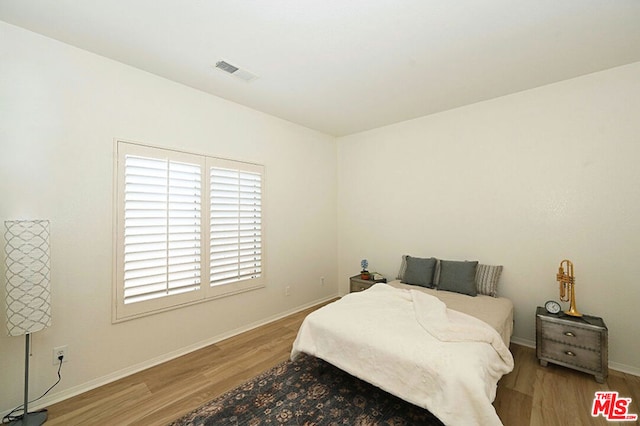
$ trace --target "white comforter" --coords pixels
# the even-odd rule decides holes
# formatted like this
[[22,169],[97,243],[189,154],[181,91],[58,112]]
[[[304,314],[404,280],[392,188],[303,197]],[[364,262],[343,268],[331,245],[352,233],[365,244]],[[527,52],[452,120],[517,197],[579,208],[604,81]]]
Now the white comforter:
[[353,375],[414,404],[429,410],[447,425],[502,425],[492,404],[499,378],[513,369],[513,358],[498,333],[484,322],[468,315],[448,309],[438,298],[413,290],[398,289],[378,283],[367,291],[351,294],[308,315],[301,327],[292,349],[291,358],[295,359],[302,352],[318,357]]

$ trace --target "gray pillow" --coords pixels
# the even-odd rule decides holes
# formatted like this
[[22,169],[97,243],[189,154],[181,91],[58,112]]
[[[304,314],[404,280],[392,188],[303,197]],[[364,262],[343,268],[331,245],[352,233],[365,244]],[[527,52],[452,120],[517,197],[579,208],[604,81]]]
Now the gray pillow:
[[438,290],[444,290],[475,296],[477,295],[477,288],[475,278],[478,261],[456,261],[440,260],[440,273],[438,285]]
[[419,258],[413,257],[406,255],[406,268],[402,282],[409,284],[422,286],[425,287],[433,287],[433,278],[436,262],[436,258]]

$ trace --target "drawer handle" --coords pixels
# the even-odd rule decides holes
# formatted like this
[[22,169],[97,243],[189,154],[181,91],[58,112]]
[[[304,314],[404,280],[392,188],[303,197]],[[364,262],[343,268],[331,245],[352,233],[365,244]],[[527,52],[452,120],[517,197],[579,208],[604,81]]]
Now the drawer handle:
[[564,332],[563,334],[568,337],[575,337],[575,334],[570,331],[566,331],[568,332]]
[[574,352],[570,351],[565,351],[564,353],[569,356],[575,357],[577,355]]

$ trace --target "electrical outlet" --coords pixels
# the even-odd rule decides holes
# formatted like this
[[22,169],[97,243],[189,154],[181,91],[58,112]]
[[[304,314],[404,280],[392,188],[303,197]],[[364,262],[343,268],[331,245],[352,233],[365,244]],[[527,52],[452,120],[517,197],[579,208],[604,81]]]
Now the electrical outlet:
[[285,296],[290,296],[291,292],[291,287],[289,286],[288,285],[285,289]]
[[59,365],[60,359],[59,361],[59,356],[63,356],[63,363],[69,361],[69,354],[68,345],[63,345],[65,346],[61,346],[53,348],[53,357],[52,361],[53,365]]

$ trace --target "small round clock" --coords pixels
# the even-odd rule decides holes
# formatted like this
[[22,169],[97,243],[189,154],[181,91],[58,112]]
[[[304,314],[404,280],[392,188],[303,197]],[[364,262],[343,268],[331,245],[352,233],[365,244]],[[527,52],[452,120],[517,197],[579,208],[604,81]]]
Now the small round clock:
[[561,308],[560,304],[558,302],[551,300],[547,301],[544,306],[547,311],[552,314],[556,314],[560,312]]

